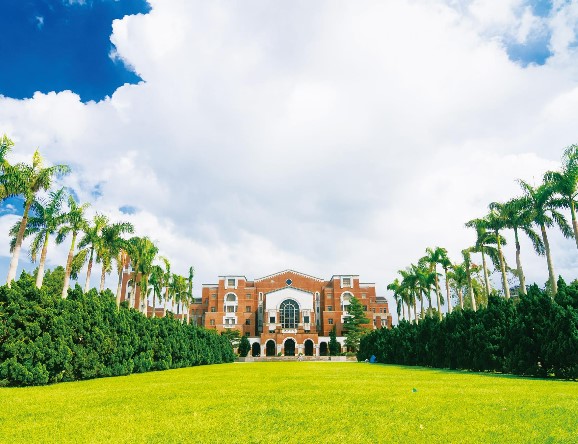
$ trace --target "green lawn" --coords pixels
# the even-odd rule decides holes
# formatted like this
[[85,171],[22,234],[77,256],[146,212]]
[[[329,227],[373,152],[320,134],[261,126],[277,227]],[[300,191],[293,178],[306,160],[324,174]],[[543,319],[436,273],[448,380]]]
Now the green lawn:
[[270,362],[225,364],[31,388],[0,388],[0,442],[100,442],[131,443],[140,442],[313,443],[434,442],[517,443],[578,442],[578,383],[518,378],[507,376],[468,373],[356,363],[306,362]]

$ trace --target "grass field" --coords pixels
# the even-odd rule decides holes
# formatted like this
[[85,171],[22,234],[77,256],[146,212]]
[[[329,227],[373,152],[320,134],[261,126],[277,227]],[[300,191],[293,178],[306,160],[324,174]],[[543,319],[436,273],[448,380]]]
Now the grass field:
[[519,443],[578,442],[578,383],[518,378],[507,376],[468,373],[356,363],[306,362],[270,362],[225,364],[31,388],[0,388],[0,443],[58,442],[156,443],[177,442],[234,443],[313,443],[432,442]]

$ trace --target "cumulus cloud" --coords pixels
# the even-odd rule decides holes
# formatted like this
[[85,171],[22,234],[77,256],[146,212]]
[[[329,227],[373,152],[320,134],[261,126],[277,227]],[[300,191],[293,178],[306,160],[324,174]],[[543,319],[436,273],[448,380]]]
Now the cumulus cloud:
[[[523,1],[420,1],[332,3],[241,4],[154,0],[151,13],[114,20],[112,39],[118,57],[132,67],[145,82],[121,87],[109,99],[83,104],[73,92],[37,93],[29,100],[0,99],[0,132],[6,132],[17,141],[15,156],[39,146],[50,161],[71,163],[75,172],[64,180],[94,209],[134,223],[138,232],[157,240],[162,253],[174,261],[174,269],[184,274],[191,264],[197,269],[197,283],[213,282],[219,274],[233,273],[255,278],[289,267],[324,278],[339,273],[359,273],[364,281],[375,281],[381,295],[398,270],[421,256],[427,246],[447,246],[454,260],[474,239],[462,224],[485,213],[491,200],[505,200],[520,193],[515,178],[540,181],[544,171],[556,167],[563,148],[576,141],[575,118],[578,113],[577,58],[571,47],[577,11],[573,5],[558,5],[545,17],[536,16]],[[543,64],[524,67],[510,58],[500,36],[524,41],[545,26],[551,34],[552,57]],[[560,239],[554,241],[560,273],[573,278],[576,253],[572,242]],[[547,266],[527,249],[529,280],[546,281]],[[138,209],[131,215],[121,209]]]

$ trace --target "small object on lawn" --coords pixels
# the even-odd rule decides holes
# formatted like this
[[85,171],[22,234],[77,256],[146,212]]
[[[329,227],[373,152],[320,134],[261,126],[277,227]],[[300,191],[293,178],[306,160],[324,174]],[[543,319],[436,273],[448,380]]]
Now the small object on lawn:
[[412,391],[414,393],[418,391],[416,388],[413,388]]

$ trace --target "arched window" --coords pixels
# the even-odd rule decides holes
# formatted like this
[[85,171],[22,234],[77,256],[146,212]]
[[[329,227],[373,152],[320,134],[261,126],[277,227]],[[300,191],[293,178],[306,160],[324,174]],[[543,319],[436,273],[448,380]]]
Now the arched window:
[[224,306],[224,311],[227,313],[236,313],[237,311],[237,296],[233,293],[229,293],[225,295]]
[[280,320],[283,328],[297,328],[299,321],[299,306],[297,302],[291,299],[287,299],[281,303],[280,308]]
[[350,303],[350,300],[353,296],[353,294],[349,292],[343,292],[341,296],[342,312],[348,312],[348,308]]

